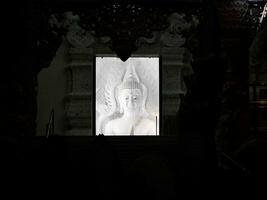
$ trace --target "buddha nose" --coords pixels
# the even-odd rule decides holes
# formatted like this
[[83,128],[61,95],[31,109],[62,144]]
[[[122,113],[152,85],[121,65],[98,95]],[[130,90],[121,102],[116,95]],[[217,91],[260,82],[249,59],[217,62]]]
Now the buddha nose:
[[130,98],[130,102],[129,100],[128,104],[130,107],[134,107],[135,103],[134,104],[134,99],[132,98]]

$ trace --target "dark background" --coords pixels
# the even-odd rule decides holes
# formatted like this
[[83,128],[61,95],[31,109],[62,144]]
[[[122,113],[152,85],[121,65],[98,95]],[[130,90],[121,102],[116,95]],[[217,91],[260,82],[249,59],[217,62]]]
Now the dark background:
[[[44,23],[51,12],[62,12],[74,7],[78,12],[82,12],[86,5],[98,7],[111,1],[65,1],[40,1],[12,2],[4,6],[2,32],[3,56],[1,70],[1,102],[2,106],[1,149],[1,161],[3,180],[12,181],[11,188],[24,188],[26,183],[28,190],[43,189],[42,193],[53,190],[67,194],[78,186],[80,192],[86,194],[88,198],[97,199],[91,196],[96,195],[98,199],[107,198],[135,199],[142,197],[152,199],[176,199],[183,195],[195,196],[209,194],[213,190],[223,195],[233,192],[239,195],[249,192],[267,177],[266,169],[266,133],[251,132],[253,113],[250,108],[248,88],[249,84],[249,49],[257,33],[258,24],[253,21],[254,16],[244,12],[239,4],[229,3],[234,1],[170,1],[141,1],[146,7],[152,5],[156,7],[182,9],[189,12],[193,12],[195,7],[200,9],[201,22],[197,34],[199,46],[195,48],[189,45],[194,56],[193,68],[195,73],[192,77],[186,77],[186,83],[189,91],[184,98],[179,112],[173,124],[177,124],[167,131],[181,133],[179,137],[139,138],[106,138],[101,136],[97,137],[35,137],[36,97],[37,74],[43,68],[48,67],[61,41],[59,37],[52,36],[49,27]],[[224,133],[220,141],[220,150],[216,147],[215,136],[217,129]],[[228,120],[220,125],[219,120],[224,114]],[[38,46],[37,41],[47,41]],[[63,35],[65,30],[56,30]],[[62,185],[66,190],[59,190]],[[262,26],[266,29],[266,21]],[[258,185],[265,186],[266,182]],[[8,186],[7,181],[3,183]]]

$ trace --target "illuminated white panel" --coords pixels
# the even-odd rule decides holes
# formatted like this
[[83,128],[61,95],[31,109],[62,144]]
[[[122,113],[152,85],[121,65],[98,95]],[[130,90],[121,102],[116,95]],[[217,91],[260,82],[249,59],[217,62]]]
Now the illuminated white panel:
[[95,123],[96,135],[101,134],[112,136],[149,135],[155,136],[160,134],[160,129],[159,125],[160,119],[160,74],[159,57],[131,57],[125,63],[116,57],[96,57],[95,64],[95,111]]

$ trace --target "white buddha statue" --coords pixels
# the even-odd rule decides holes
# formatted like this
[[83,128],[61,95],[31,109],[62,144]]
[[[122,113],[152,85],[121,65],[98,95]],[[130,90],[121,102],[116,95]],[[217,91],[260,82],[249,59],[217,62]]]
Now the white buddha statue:
[[156,123],[156,117],[153,121],[152,118],[146,110],[145,107],[147,95],[147,88],[140,81],[135,71],[134,66],[130,64],[128,66],[122,82],[115,88],[115,98],[117,103],[119,115],[121,117],[111,120],[106,123],[104,130],[104,135],[156,135],[157,126]]

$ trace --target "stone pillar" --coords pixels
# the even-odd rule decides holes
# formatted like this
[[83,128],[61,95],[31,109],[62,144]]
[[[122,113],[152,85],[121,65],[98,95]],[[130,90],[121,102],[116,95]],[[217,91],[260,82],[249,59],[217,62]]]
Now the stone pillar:
[[67,94],[65,98],[65,125],[64,123],[65,131],[65,135],[71,136],[80,135],[92,135],[91,128],[91,109],[92,101],[91,103],[92,89],[92,75],[91,71],[93,66],[93,52],[91,48],[69,48],[69,57],[70,61],[66,68],[67,77]]
[[194,16],[191,22],[186,22],[184,14],[174,13],[169,16],[169,26],[166,30],[158,32],[154,32],[154,37],[151,39],[143,38],[139,38],[138,42],[139,46],[137,53],[139,55],[157,55],[161,56],[162,60],[161,66],[162,68],[161,78],[162,82],[161,90],[162,118],[163,123],[162,124],[164,132],[163,135],[171,135],[177,133],[173,133],[173,130],[178,130],[173,127],[177,125],[176,116],[180,106],[181,96],[186,94],[186,89],[185,84],[183,78],[185,75],[189,75],[193,73],[192,67],[190,63],[191,61],[191,54],[187,48],[183,47],[185,43],[186,39],[182,34],[182,31],[189,30],[196,30],[192,27],[199,25],[197,20]]
[[164,47],[161,49],[162,61],[162,118],[163,122],[164,134],[169,135],[175,135],[179,134],[172,131],[177,130],[178,127],[175,128],[174,126],[177,126],[177,121],[176,116],[179,110],[181,101],[181,95],[185,95],[187,91],[185,85],[183,77],[186,70],[191,72],[192,68],[190,64],[185,61],[189,59],[187,57],[191,54],[187,54],[188,49],[184,48],[178,47],[168,48]]
[[186,89],[184,85],[183,76],[183,68],[185,67],[185,63],[183,62],[186,49],[184,48],[164,48],[166,47],[162,48],[162,105],[163,109],[162,110],[164,115],[174,116],[178,112],[180,103],[180,94],[184,94],[186,93]]

